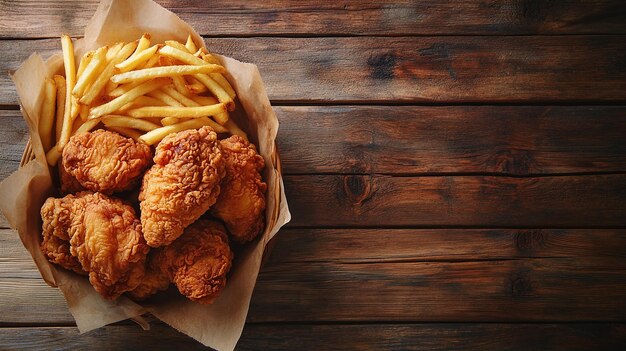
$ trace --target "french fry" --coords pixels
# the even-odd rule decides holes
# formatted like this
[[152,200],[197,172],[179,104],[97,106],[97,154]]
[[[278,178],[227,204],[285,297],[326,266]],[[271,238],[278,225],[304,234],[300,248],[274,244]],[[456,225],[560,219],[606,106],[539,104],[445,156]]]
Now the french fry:
[[203,74],[197,74],[193,76],[207,87],[210,92],[215,95],[219,102],[224,103],[227,107],[228,111],[232,111],[235,109],[235,105],[234,101],[222,87],[216,82],[208,76]]
[[230,97],[232,99],[236,98],[236,93],[234,89],[228,81],[222,74],[217,73],[213,73],[209,75],[209,76],[221,86],[226,92]]
[[139,97],[159,88],[168,83],[167,80],[150,80],[132,89],[126,93],[105,104],[92,108],[89,115],[89,119],[93,119],[106,114],[111,114],[123,106]]
[[158,52],[162,55],[175,59],[187,64],[200,66],[210,64],[200,58],[196,57],[192,54],[186,51],[186,47],[182,50],[168,45],[161,47]]
[[119,71],[124,72],[131,70],[136,66],[137,62],[136,61],[136,57],[144,51],[150,46],[150,34],[143,34],[139,40],[134,52],[124,61],[117,64],[116,67]]
[[57,143],[60,139],[62,130],[65,107],[66,82],[64,77],[56,74],[53,78],[55,82],[57,89],[56,105],[55,132],[55,139]]
[[191,35],[188,35],[188,37],[185,46],[187,50],[191,53],[194,53],[196,50],[197,52],[197,47],[193,41]]
[[160,100],[157,99],[149,96],[141,96],[139,97],[133,101],[133,105],[134,104],[139,107],[144,106],[166,106],[166,104]]
[[[139,96],[139,97],[123,106],[116,112],[122,113],[129,109],[138,107],[147,106],[167,106],[167,104],[155,98],[148,96]],[[158,123],[158,118],[157,121]]]
[[208,64],[203,66],[183,65],[156,67],[148,68],[117,74],[111,77],[111,81],[115,83],[127,83],[138,80],[144,80],[162,77],[169,77],[179,75],[188,75],[217,72],[225,72],[224,68],[218,65]]
[[[218,73],[212,73],[208,75],[219,84],[227,93],[233,100],[237,94],[229,82],[222,74]],[[204,61],[211,64],[215,64],[222,65],[216,58],[209,54],[201,53],[201,56]]]
[[241,130],[239,126],[231,119],[229,119],[224,125],[224,126],[231,134],[240,136],[246,140],[248,140],[247,135],[243,130]]
[[171,78],[174,86],[177,91],[181,94],[184,95],[188,95],[190,92],[186,85],[185,79],[181,76],[172,76]]
[[82,74],[92,59],[95,52],[96,51],[87,51],[81,58],[78,65],[76,74],[77,80]]
[[142,68],[150,68],[155,66],[159,61],[161,57],[161,55],[157,54],[155,54],[144,64]]
[[131,55],[128,59],[121,63],[116,65],[116,68],[122,73],[130,71],[138,67],[142,64],[148,61],[152,58],[157,51],[161,45],[155,45],[146,49],[135,55],[135,54]]
[[223,103],[213,105],[194,107],[183,107],[161,106],[151,106],[135,108],[127,111],[127,115],[140,118],[151,117],[165,117],[188,118],[197,118],[214,115],[226,111],[226,107]]
[[108,63],[114,59],[116,55],[117,55],[124,45],[124,43],[123,42],[119,42],[110,47],[110,48],[107,52],[106,57],[107,63]]
[[53,144],[53,139],[54,135],[53,132],[55,109],[56,95],[57,97],[56,87],[53,79],[46,78],[44,82],[44,99],[41,107],[39,124],[38,129],[44,152],[48,152]]
[[138,139],[149,145],[156,144],[166,136],[170,134],[185,130],[201,128],[203,126],[209,126],[219,133],[227,132],[227,130],[207,117],[203,117],[181,122],[177,124],[162,127],[151,131],[142,136]]
[[80,102],[87,105],[92,104],[94,100],[98,97],[100,93],[114,73],[116,64],[123,61],[135,48],[138,42],[132,42],[123,46],[110,61],[102,71],[102,72],[80,99]]
[[174,40],[168,40],[164,42],[166,45],[177,49],[183,51],[187,51],[187,50],[186,46],[179,42]]
[[208,90],[205,85],[193,77],[192,76],[188,76],[184,78],[189,82],[186,86],[188,90],[192,92],[194,94],[200,94],[205,92],[208,91]]
[[176,89],[171,86],[165,86],[160,89],[163,91],[167,94],[175,99],[183,105],[189,107],[201,106],[200,105],[200,104],[191,99],[177,91],[177,89]]
[[93,129],[101,122],[100,119],[90,119],[92,120],[88,120],[80,125],[73,133],[72,135],[74,135],[91,131]]
[[164,92],[159,90],[156,90],[148,94],[149,97],[152,97],[157,99],[161,101],[167,105],[167,106],[180,107],[184,107],[184,105],[175,99]]
[[114,115],[104,115],[101,119],[105,126],[110,127],[110,126],[117,127],[122,127],[140,130],[145,131],[150,131],[156,129],[161,126],[142,119],[138,119],[126,116]]
[[144,81],[138,81],[129,83],[126,84],[120,85],[108,94],[111,97],[117,97],[122,95],[126,93],[132,89],[144,83]]
[[62,35],[61,40],[63,55],[66,83],[65,107],[63,121],[63,125],[60,138],[57,143],[57,148],[60,153],[69,140],[71,129],[73,122],[71,115],[72,96],[71,93],[74,87],[76,80],[76,70],[73,45],[71,38],[67,35]]
[[80,105],[80,111],[79,115],[82,122],[86,121],[88,119],[89,111],[89,106],[87,105]]
[[70,140],[72,135],[73,136],[78,129],[83,125],[83,120],[79,118],[75,118],[73,123],[72,126],[72,131],[70,135]]
[[166,126],[176,124],[181,122],[181,120],[177,118],[173,117],[165,117],[160,120],[160,123],[164,126]]
[[104,90],[104,94],[110,96],[111,92],[115,90],[115,89],[120,85],[109,80],[105,86]]
[[[195,95],[190,98],[200,105],[210,105],[218,103],[218,102],[214,97],[200,96]],[[220,113],[213,116],[212,116],[219,124],[224,125],[229,119],[228,111],[223,113]]]
[[142,134],[134,129],[122,127],[108,126],[107,125],[107,129],[118,133],[122,135],[133,139],[137,141],[139,141],[139,139]]
[[81,73],[77,73],[77,81],[71,93],[75,96],[81,96],[84,91],[90,83],[92,83],[96,76],[104,66],[106,62],[106,53],[108,49],[106,46],[98,49],[93,53],[93,57]]
[[203,52],[203,50],[200,50],[200,53],[198,57],[202,58],[205,62],[216,64],[220,64],[219,60],[214,56],[211,54],[207,52]]

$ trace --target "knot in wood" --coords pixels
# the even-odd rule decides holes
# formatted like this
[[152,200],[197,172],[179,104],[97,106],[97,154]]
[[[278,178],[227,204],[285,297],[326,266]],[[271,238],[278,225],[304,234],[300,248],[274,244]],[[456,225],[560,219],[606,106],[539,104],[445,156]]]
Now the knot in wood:
[[518,250],[522,252],[527,252],[535,250],[544,246],[545,239],[545,235],[542,231],[538,230],[530,230],[526,231],[522,231],[518,232],[515,236],[515,243]]
[[347,200],[353,204],[360,204],[367,200],[371,195],[371,176],[357,175],[348,175],[343,178],[344,183],[343,186],[345,197]]
[[511,276],[509,282],[509,291],[512,296],[527,296],[531,294],[533,289],[532,283],[526,274],[522,274],[516,273]]
[[532,169],[535,161],[532,154],[528,150],[510,149],[499,151],[496,157],[496,166],[501,172],[516,175],[529,175]]

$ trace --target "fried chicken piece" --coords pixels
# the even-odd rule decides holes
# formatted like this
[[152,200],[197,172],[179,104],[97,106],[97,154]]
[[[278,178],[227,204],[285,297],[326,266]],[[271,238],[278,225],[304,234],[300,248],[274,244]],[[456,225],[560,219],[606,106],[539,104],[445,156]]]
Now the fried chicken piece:
[[226,275],[231,267],[233,255],[228,244],[228,239],[224,227],[218,222],[206,220],[200,220],[188,227],[183,235],[171,245],[164,249],[170,278],[177,287],[181,294],[194,301],[204,304],[210,304],[217,298],[226,284]]
[[166,265],[164,262],[163,248],[159,248],[157,249],[152,249],[148,255],[145,275],[142,279],[141,283],[133,290],[128,293],[134,300],[143,300],[151,296],[161,290],[166,290],[169,286],[171,282]]
[[61,164],[59,164],[58,169],[61,188],[61,193],[64,194],[76,193],[77,192],[84,191],[85,189],[76,179],[76,178],[69,174]]
[[118,199],[110,198],[103,194],[85,191],[59,199],[49,198],[41,209],[44,237],[52,235],[64,240],[69,240],[69,254],[78,260],[83,270],[89,272],[89,279],[95,290],[108,299],[115,299],[124,292],[136,288],[140,283],[145,271],[145,261],[149,248],[142,236],[140,223],[131,207]]
[[214,204],[220,191],[220,183],[225,173],[224,162],[219,147],[216,133],[210,127],[204,127],[198,130],[189,130],[171,134],[164,138],[157,146],[154,158],[154,164],[145,174],[139,196],[141,212],[141,220],[144,236],[151,247],[158,247],[169,244],[182,235],[185,228],[197,219]]
[[252,240],[264,229],[265,192],[268,186],[263,181],[260,173],[264,167],[264,159],[257,153],[255,145],[236,135],[220,141],[220,145],[226,166],[226,175],[222,183],[222,188],[217,201],[211,209],[212,215],[224,221],[226,227],[236,242],[243,243]]
[[155,254],[149,264],[148,272],[141,285],[129,294],[136,299],[144,299],[160,290],[166,289],[171,281],[176,285],[181,294],[194,301],[204,304],[210,304],[217,298],[226,284],[226,276],[231,267],[233,256],[224,227],[218,222],[206,220],[200,220],[185,229],[185,233],[170,245],[154,250]]
[[70,206],[71,202],[60,199],[56,202],[50,197],[44,204],[41,210],[41,215],[44,220],[43,229],[43,240],[40,246],[42,251],[46,256],[50,262],[57,264],[66,269],[85,275],[87,274],[83,269],[77,258],[71,255],[68,233],[65,229],[69,226],[70,220]]
[[150,163],[151,151],[149,146],[113,132],[105,130],[97,130],[97,131],[78,134],[71,137],[62,154],[62,166],[69,175],[76,179],[79,184],[86,189],[107,194],[127,190],[134,186]]

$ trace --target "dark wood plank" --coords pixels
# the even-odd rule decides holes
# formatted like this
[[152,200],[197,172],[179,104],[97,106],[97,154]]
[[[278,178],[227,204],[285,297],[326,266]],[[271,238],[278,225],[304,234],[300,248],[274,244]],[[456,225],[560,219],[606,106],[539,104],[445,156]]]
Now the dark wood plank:
[[[444,324],[429,323],[425,324],[307,325],[298,324],[280,325],[269,325],[247,324],[237,346],[238,350],[436,350],[486,350],[519,351],[532,349],[549,350],[587,350],[591,349],[616,350],[626,342],[626,325],[613,323],[589,324]],[[130,350],[170,350],[175,347],[190,350],[207,350],[203,346],[181,333],[163,324],[155,324],[150,331],[141,332],[137,326],[130,325],[105,327],[83,335],[78,334],[77,329],[72,327],[20,328],[0,328],[0,348],[14,350],[50,349],[61,350],[74,350],[78,349],[103,350],[119,349]]]
[[[572,103],[617,102],[626,101],[626,36],[606,36],[480,37],[308,38],[218,38],[206,40],[211,50],[245,61],[257,63],[264,78],[270,98],[276,102],[375,102],[440,103],[444,102],[465,103],[479,102],[518,103],[536,103],[565,102]],[[0,104],[15,104],[17,100],[15,91],[5,72],[15,68],[35,50],[47,54],[61,49],[58,39],[35,40],[0,40],[1,63],[0,90]]]
[[[357,1],[306,3],[290,0],[253,3],[245,0],[213,1],[209,3],[199,0],[181,2],[170,0],[158,0],[160,4],[174,12],[203,35],[218,36],[297,35],[426,35],[484,34],[489,35],[514,34],[555,34],[626,33],[626,8],[623,2],[617,0],[601,1],[597,0],[587,1],[581,0],[554,2],[532,1],[440,1]],[[30,0],[0,1],[0,37],[23,38],[57,37],[61,32],[81,36],[98,3],[98,0],[53,2],[42,3]]]
[[278,140],[284,172],[288,174],[309,173],[384,173],[388,174],[453,173],[495,173],[519,175],[561,173],[626,171],[626,109],[622,107],[543,107],[497,106],[424,107],[406,106],[340,106],[324,107],[281,106],[274,108],[281,122]]
[[359,226],[363,227],[390,226],[416,226],[565,227],[626,226],[626,174],[594,176],[567,176],[528,178],[493,177],[471,176],[405,177],[361,175],[284,176],[284,180],[289,206],[293,214],[291,226],[317,227],[322,226]]
[[[270,259],[259,277],[249,317],[253,322],[302,320],[314,321],[339,319],[343,320],[480,321],[623,320],[626,305],[620,297],[626,292],[626,270],[624,265],[626,230],[448,230],[301,230],[289,229],[280,232]],[[41,279],[32,260],[13,231],[0,230],[0,301],[12,301],[0,304],[1,324],[8,325],[35,323],[42,325],[68,325],[74,322],[59,291],[46,285]]]
[[358,321],[369,320],[408,321],[623,321],[626,314],[626,262],[622,259],[563,258],[559,259],[519,259],[495,261],[369,263],[304,263],[267,265],[261,273],[252,298],[249,320],[254,322],[267,321]]
[[[279,106],[274,108],[280,120],[278,141],[284,173],[290,174],[333,173],[435,174],[454,173],[490,173],[522,175],[606,172],[626,172],[626,128],[625,107],[585,107],[471,106],[446,107],[388,106]],[[27,138],[26,127],[18,110],[0,111],[0,180],[17,169]]]
[[356,263],[427,261],[437,262],[444,261],[491,260],[534,258],[626,257],[626,229],[433,229],[290,229],[281,230],[269,260],[272,265],[309,262],[314,263],[333,262]]

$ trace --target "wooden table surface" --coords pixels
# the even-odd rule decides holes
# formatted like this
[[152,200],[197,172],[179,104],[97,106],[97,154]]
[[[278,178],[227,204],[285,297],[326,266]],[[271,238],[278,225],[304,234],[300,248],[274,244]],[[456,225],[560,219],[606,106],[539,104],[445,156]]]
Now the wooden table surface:
[[[239,350],[403,349],[442,350],[618,349],[626,343],[626,3],[620,0],[386,1],[271,2],[158,0],[197,29],[213,51],[258,64],[281,124],[278,141],[285,172],[284,180],[293,220],[278,236],[271,258],[260,274]],[[146,333],[127,321],[79,336],[60,291],[46,286],[17,236],[1,218],[0,228],[0,349],[200,349],[202,345],[158,322]],[[60,50],[59,33],[79,36],[98,3],[94,0],[50,1],[0,0],[0,180],[17,169],[28,134],[18,109],[16,92],[7,74],[35,50],[46,55]]]

